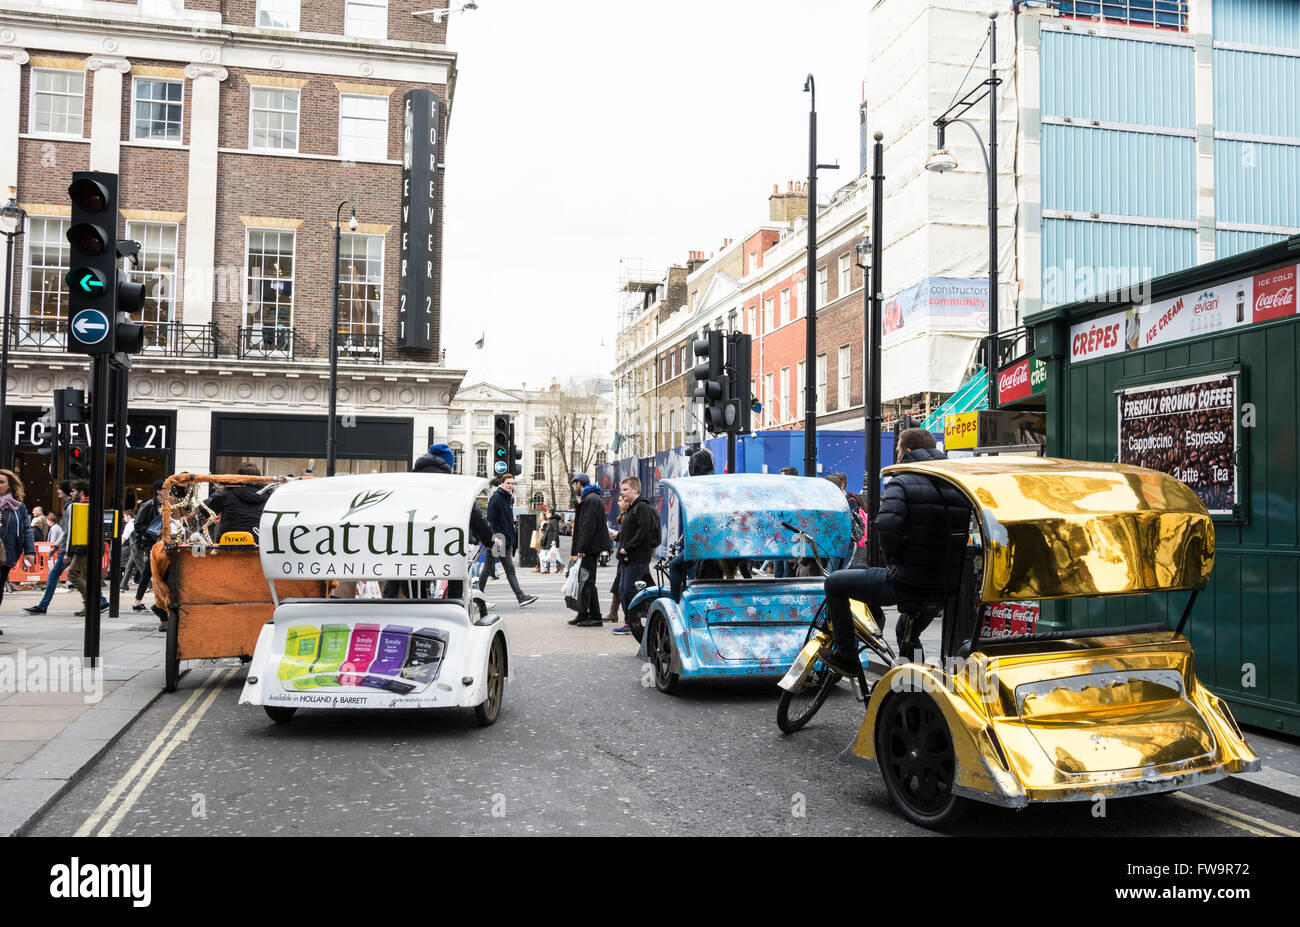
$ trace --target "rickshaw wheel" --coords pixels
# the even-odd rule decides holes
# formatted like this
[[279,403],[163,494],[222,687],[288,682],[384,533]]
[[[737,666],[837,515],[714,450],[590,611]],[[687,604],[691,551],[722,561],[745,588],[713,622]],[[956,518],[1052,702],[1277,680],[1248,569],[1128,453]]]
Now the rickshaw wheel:
[[626,616],[626,621],[634,638],[638,644],[642,641],[645,633],[644,618],[649,609],[649,602],[643,602],[633,610],[628,612]]
[[170,693],[176,691],[179,677],[178,640],[178,631],[179,615],[174,609],[168,619],[165,640],[164,667],[164,691]]
[[909,692],[890,696],[881,707],[876,726],[876,746],[878,762],[890,797],[908,820],[926,828],[941,828],[955,823],[969,802],[955,794],[955,754],[951,734],[942,712],[933,699],[922,693]]
[[805,685],[797,691],[782,691],[778,705],[777,716],[778,727],[785,733],[793,733],[801,729],[818,711],[839,679],[839,675],[827,668],[815,672]]
[[297,711],[297,707],[263,705],[264,709],[268,717],[277,724],[284,724],[289,722],[293,717]]
[[672,643],[667,621],[660,616],[652,621],[649,630],[649,638],[647,646],[647,654],[653,668],[656,688],[666,694],[672,694],[678,687],[681,676],[671,671]]
[[503,700],[505,669],[505,656],[503,638],[498,634],[494,639],[489,653],[488,666],[487,697],[483,703],[474,707],[475,718],[481,726],[490,726],[497,720]]

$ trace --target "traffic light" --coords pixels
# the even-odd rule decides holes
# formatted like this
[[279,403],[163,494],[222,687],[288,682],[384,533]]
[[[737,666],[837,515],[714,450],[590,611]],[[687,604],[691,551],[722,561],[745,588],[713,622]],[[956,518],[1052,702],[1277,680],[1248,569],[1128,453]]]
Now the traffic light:
[[728,405],[734,409],[734,431],[743,435],[752,431],[751,423],[752,395],[749,388],[751,379],[751,351],[752,335],[733,331],[728,337]]
[[704,338],[693,341],[693,354],[705,360],[693,367],[693,376],[697,383],[693,397],[704,401],[702,420],[707,429],[716,434],[726,431],[725,416],[728,384],[724,372],[724,336],[720,330],[706,331]]
[[89,475],[89,447],[83,443],[72,442],[62,447],[63,465],[63,478],[71,480],[87,479]]
[[508,434],[508,453],[507,457],[508,471],[511,475],[518,476],[522,473],[522,465],[516,462],[522,459],[522,451],[516,447],[515,440],[515,428],[512,420],[510,420]]
[[146,343],[144,326],[131,317],[142,312],[145,302],[145,292],[143,284],[125,279],[125,272],[118,268],[117,273],[115,315],[115,321],[113,333],[113,352],[130,355],[140,353],[144,348]]
[[70,227],[66,235],[70,245],[69,270],[65,277],[70,289],[68,316],[67,350],[72,353],[109,354],[115,350],[114,325],[116,320],[115,303],[117,295],[117,175],[105,172],[77,171],[68,190],[71,201]]
[[509,468],[508,462],[510,450],[511,426],[510,416],[498,413],[494,418],[494,428],[493,473],[498,476],[506,474]]

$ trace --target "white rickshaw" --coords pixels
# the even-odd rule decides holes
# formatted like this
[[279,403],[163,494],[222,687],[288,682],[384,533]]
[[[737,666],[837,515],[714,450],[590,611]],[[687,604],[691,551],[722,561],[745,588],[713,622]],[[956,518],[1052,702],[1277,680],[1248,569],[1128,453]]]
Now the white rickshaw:
[[350,592],[356,582],[377,581],[390,593],[399,589],[405,598],[276,599],[273,618],[261,630],[239,703],[261,705],[276,723],[286,723],[299,708],[472,708],[480,725],[494,724],[501,710],[509,661],[508,641],[499,614],[488,614],[469,582],[469,512],[487,482],[479,477],[401,473],[346,476],[290,482],[270,496],[259,525],[260,562],[274,593],[275,579],[339,580],[338,592]]

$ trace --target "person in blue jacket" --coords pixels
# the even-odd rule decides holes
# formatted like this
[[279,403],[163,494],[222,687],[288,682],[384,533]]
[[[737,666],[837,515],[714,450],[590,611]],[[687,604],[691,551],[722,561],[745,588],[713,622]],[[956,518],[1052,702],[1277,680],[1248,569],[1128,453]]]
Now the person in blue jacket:
[[495,560],[504,569],[507,580],[521,608],[536,602],[538,596],[525,594],[518,583],[513,558],[518,546],[518,541],[513,512],[513,492],[516,478],[508,473],[502,479],[497,489],[490,498],[487,509],[487,520],[492,532],[505,537],[505,550],[503,556],[492,558],[490,553],[478,580],[479,591],[484,590]]
[[[0,469],[0,542],[4,553],[3,564],[0,568],[6,580],[10,570],[22,560],[24,568],[30,570],[36,553],[30,515],[24,503],[24,488],[22,482],[12,470]],[[0,581],[0,603],[3,599],[5,583]]]

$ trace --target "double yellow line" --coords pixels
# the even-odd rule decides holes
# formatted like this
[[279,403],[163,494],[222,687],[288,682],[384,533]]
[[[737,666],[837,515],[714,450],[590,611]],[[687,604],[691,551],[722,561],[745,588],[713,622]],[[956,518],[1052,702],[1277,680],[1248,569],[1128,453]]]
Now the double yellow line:
[[1271,837],[1285,836],[1292,837],[1300,837],[1300,832],[1285,827],[1217,804],[1185,793],[1180,793],[1172,796],[1173,800],[1186,804],[1190,810],[1250,833],[1256,836]]
[[[117,782],[97,808],[75,833],[75,837],[96,836],[106,837],[112,835],[178,745],[188,740],[190,735],[225,686],[226,681],[238,671],[238,667],[230,667],[211,674],[174,714],[132,766]],[[197,709],[185,716],[198,703]]]

